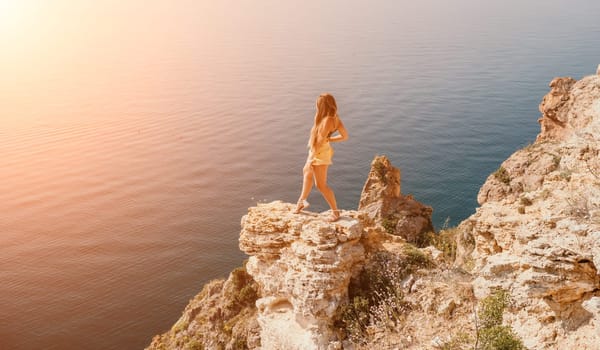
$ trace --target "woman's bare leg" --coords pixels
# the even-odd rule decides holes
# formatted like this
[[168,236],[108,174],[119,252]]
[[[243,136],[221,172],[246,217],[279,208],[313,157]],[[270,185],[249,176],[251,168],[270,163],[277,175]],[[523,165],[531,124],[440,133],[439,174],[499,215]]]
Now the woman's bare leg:
[[306,163],[303,169],[303,180],[302,191],[296,208],[295,213],[298,213],[304,208],[303,201],[306,200],[312,189],[313,185],[314,177],[314,173],[312,165],[309,158]]
[[308,160],[303,169],[303,180],[302,191],[300,197],[301,200],[306,200],[309,195],[312,189],[314,180],[314,172],[312,164],[311,164]]
[[317,187],[329,205],[333,212],[333,218],[336,219],[339,215],[339,213],[334,193],[332,189],[328,186],[327,181],[327,177],[328,165],[313,165],[314,176]]

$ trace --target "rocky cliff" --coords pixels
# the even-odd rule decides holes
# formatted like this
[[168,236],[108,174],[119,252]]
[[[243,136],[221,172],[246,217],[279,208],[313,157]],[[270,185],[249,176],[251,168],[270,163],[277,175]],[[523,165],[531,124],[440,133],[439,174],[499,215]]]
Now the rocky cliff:
[[242,231],[240,237],[240,248],[251,257],[246,266],[248,272],[259,284],[261,297],[256,303],[260,328],[261,345],[265,349],[326,349],[337,340],[332,330],[332,320],[341,303],[347,300],[348,286],[353,273],[365,259],[365,249],[359,241],[363,232],[360,221],[351,217],[355,213],[343,212],[340,220],[333,224],[313,213],[293,214],[294,205],[278,202],[251,207],[248,214],[242,220]]
[[471,255],[475,266],[474,294],[479,298],[489,293],[491,289],[502,288],[512,294],[513,304],[506,318],[530,349],[600,349],[600,251],[600,76],[594,74],[577,81],[571,78],[555,78],[550,84],[551,91],[546,95],[540,105],[541,117],[541,131],[534,143],[510,156],[487,180],[479,192],[478,199],[481,206],[476,213],[460,225],[463,234],[474,238],[476,246]]
[[[360,289],[358,279],[373,258],[383,251],[391,252],[384,262],[395,261],[406,265],[400,278],[408,277],[418,265],[428,265],[431,252],[408,251],[402,248],[406,243],[404,238],[413,239],[431,229],[431,208],[400,192],[400,171],[394,168],[386,157],[375,157],[361,199],[361,211],[342,211],[340,220],[333,223],[327,222],[327,215],[305,211],[293,215],[294,205],[277,201],[251,207],[241,221],[240,249],[250,256],[243,268],[236,269],[226,281],[214,281],[207,285],[199,295],[190,302],[183,315],[170,331],[153,339],[150,349],[185,349],[189,348],[232,349],[255,348],[296,350],[325,349],[339,349],[351,347],[346,330],[339,327],[345,322],[339,314]],[[405,285],[409,289],[415,281],[411,280]]]
[[456,228],[432,233],[431,208],[400,192],[400,172],[384,157],[375,157],[365,184],[357,211],[342,211],[342,220],[329,224],[323,214],[308,212],[292,215],[293,204],[275,202],[251,207],[242,220],[240,247],[250,257],[244,268],[235,269],[226,281],[213,281],[189,304],[181,318],[170,331],[153,339],[150,349],[521,349],[600,349],[600,133],[600,75],[580,79],[556,78],[550,84],[550,90],[541,103],[541,131],[534,143],[514,153],[485,182],[478,195],[479,209]]

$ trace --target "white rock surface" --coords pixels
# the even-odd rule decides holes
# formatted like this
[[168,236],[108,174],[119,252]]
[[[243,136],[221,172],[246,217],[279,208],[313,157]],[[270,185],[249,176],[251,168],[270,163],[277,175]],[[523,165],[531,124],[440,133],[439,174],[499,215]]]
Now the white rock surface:
[[342,213],[342,218],[334,223],[327,223],[325,218],[313,213],[292,214],[293,205],[280,202],[266,203],[249,209],[249,213],[242,218],[242,231],[240,237],[240,248],[251,256],[246,266],[248,271],[261,287],[261,298],[257,301],[258,319],[261,329],[261,343],[263,349],[307,350],[316,349],[327,349],[338,343],[330,328],[333,316],[341,302],[347,300],[347,288],[353,272],[360,262],[364,260],[364,247],[359,241],[363,231],[359,221]]
[[514,304],[507,317],[516,332],[530,349],[600,349],[600,319],[597,306],[600,293],[600,158],[600,76],[593,75],[576,82],[570,78],[555,78],[550,85],[551,90],[541,103],[541,132],[535,143],[516,152],[502,164],[503,173],[492,174],[481,188],[478,199],[481,204],[476,213],[462,223],[460,229],[473,237],[477,247],[472,255],[476,269],[473,284],[475,296],[482,299],[494,288],[505,288],[512,295]]

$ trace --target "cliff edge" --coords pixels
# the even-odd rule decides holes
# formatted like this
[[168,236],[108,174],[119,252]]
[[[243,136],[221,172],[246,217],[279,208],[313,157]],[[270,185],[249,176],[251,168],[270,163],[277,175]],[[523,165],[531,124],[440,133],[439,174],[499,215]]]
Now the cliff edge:
[[435,233],[431,224],[431,208],[400,192],[400,171],[383,156],[374,159],[361,196],[358,210],[343,211],[341,221],[328,223],[324,214],[306,212],[292,215],[293,205],[277,201],[253,206],[241,220],[240,249],[251,257],[244,266],[233,271],[227,280],[212,281],[190,302],[179,321],[167,332],[154,338],[148,349],[457,349],[600,349],[600,76],[594,75],[576,81],[571,78],[555,78],[541,104],[540,132],[534,143],[514,153],[488,178],[478,194],[479,209],[457,227]]
[[[395,258],[397,263],[408,262],[400,277],[407,277],[419,263],[427,265],[432,251],[425,253],[404,250],[405,239],[416,240],[431,229],[431,208],[400,192],[400,171],[392,165],[386,157],[378,156],[373,161],[361,199],[361,206],[369,210],[343,210],[339,221],[328,222],[326,213],[304,212],[293,214],[294,204],[278,201],[260,204],[250,208],[241,221],[240,247],[249,257],[243,268],[235,269],[226,281],[214,281],[205,286],[202,292],[189,303],[183,315],[170,331],[154,338],[148,349],[241,349],[250,348],[298,350],[323,349],[339,349],[351,347],[344,324],[350,320],[341,316],[341,310],[348,306],[353,298],[366,288],[360,286],[360,276],[373,269],[372,257],[381,258],[380,251],[389,251],[390,255],[380,262],[388,262]],[[366,307],[370,308],[379,302],[371,300]]]
[[250,208],[249,212],[242,220],[242,231],[240,237],[240,248],[250,256],[246,267],[248,272],[260,286],[261,298],[256,301],[262,349],[326,349],[337,340],[332,330],[332,320],[340,304],[347,300],[348,286],[353,273],[365,259],[365,250],[360,241],[363,231],[360,221],[352,217],[355,213],[343,212],[340,220],[334,223],[327,223],[324,218],[312,213],[293,214],[294,205],[280,202],[275,202]]
[[459,226],[465,237],[471,236],[475,241],[475,249],[458,260],[464,261],[471,259],[475,266],[473,288],[476,297],[480,298],[494,289],[505,289],[512,295],[512,304],[506,319],[530,349],[600,349],[600,194],[600,76],[594,74],[577,81],[568,77],[553,79],[550,85],[551,91],[544,97],[540,107],[541,131],[534,143],[514,153],[489,177],[479,192],[478,201],[482,206]]

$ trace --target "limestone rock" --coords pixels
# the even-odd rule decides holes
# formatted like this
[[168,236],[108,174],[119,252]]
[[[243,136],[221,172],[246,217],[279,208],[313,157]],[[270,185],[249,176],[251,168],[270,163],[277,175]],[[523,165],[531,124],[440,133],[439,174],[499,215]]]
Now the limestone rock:
[[339,305],[347,299],[348,285],[353,272],[364,259],[364,249],[360,241],[363,231],[360,221],[348,216],[349,212],[342,212],[342,218],[334,223],[328,223],[325,218],[313,213],[293,214],[294,205],[277,201],[250,208],[248,214],[242,218],[242,229],[240,237],[240,248],[250,256],[247,269],[260,286],[260,298],[257,302],[262,349],[327,349],[330,344],[337,340],[331,330],[332,318]]
[[[479,192],[477,199],[481,205],[489,201],[509,201],[514,202],[521,199],[528,194],[534,193],[542,188],[546,182],[559,182],[571,179],[573,171],[600,174],[600,163],[598,159],[599,146],[597,146],[600,123],[598,116],[600,112],[600,88],[598,87],[600,76],[596,75],[586,77],[577,82],[571,78],[556,78],[550,83],[551,91],[544,97],[539,110],[544,114],[540,120],[541,130],[535,143],[516,152],[504,162],[495,173],[489,176]],[[527,200],[523,199],[522,207],[527,206]],[[547,186],[549,191],[554,186]]]
[[596,316],[600,314],[600,297],[594,297],[582,303],[582,307],[589,312]]
[[570,92],[576,81],[572,78],[568,77],[560,77],[552,80],[549,85],[551,90],[543,99],[539,107],[542,116],[539,120],[542,130],[537,140],[549,138],[550,139],[562,139],[566,136],[566,132],[568,128],[569,115],[568,114],[573,101]]
[[259,326],[255,304],[258,286],[242,267],[233,270],[227,280],[214,280],[205,285],[201,292],[190,301],[180,318],[168,332],[155,336],[147,349],[151,350],[170,349],[193,349],[197,348],[235,350],[245,347],[252,349],[260,348]]
[[600,178],[600,76],[594,74],[577,81],[570,78],[556,78],[550,83],[551,90],[541,103],[541,131],[534,144],[516,152],[502,163],[501,170],[491,175],[481,189],[478,198],[481,205],[477,212],[461,224],[460,228],[474,238],[475,248],[471,256],[475,266],[473,286],[476,298],[482,298],[496,288],[508,290],[513,299],[513,310],[505,316],[526,346],[533,349],[591,349],[600,344],[600,318],[597,311],[597,300],[600,296]]
[[432,246],[428,246],[428,247],[423,248],[423,252],[431,258],[431,260],[437,263],[442,263],[446,260],[445,259],[442,252],[436,248]]
[[417,242],[422,234],[433,231],[433,225],[431,220],[432,208],[417,201],[410,195],[402,196],[400,181],[401,181],[400,170],[392,166],[388,158],[384,156],[378,156],[372,161],[370,171],[361,194],[358,210],[383,227],[390,233],[398,235],[410,242]]

